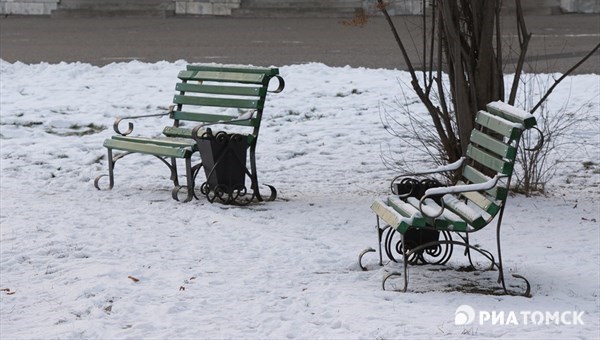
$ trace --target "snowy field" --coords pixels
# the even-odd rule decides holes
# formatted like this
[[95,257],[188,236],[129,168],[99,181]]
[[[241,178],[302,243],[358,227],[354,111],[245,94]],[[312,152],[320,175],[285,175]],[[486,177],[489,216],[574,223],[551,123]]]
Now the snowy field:
[[[184,204],[171,200],[167,168],[152,157],[132,156],[117,163],[115,189],[97,192],[92,180],[107,169],[103,140],[111,135],[114,116],[164,112],[172,99],[177,74],[187,63],[115,63],[101,68],[82,63],[29,65],[0,61],[0,153],[1,157],[0,208],[0,335],[1,339],[62,338],[278,338],[388,339],[393,338],[599,338],[600,302],[599,178],[600,174],[600,79],[598,75],[569,76],[553,93],[548,104],[549,112],[576,113],[582,120],[570,136],[572,143],[560,149],[558,174],[548,186],[549,195],[530,198],[515,196],[509,199],[502,231],[505,269],[526,276],[532,284],[532,298],[467,293],[447,288],[493,280],[496,274],[441,271],[427,266],[411,267],[409,293],[382,291],[381,278],[399,265],[376,266],[376,255],[364,257],[370,271],[359,271],[356,255],[364,248],[376,246],[375,218],[369,208],[372,199],[388,194],[389,180],[397,173],[382,164],[381,151],[396,150],[411,156],[383,127],[379,114],[400,104],[421,115],[423,108],[407,89],[408,74],[395,70],[328,67],[320,63],[280,67],[287,86],[282,93],[269,96],[257,151],[260,181],[274,185],[280,191],[277,201],[240,208],[208,203],[203,199]],[[519,320],[504,325],[478,319],[467,325],[455,325],[455,313],[460,305],[470,305],[480,316],[493,312],[517,315]],[[157,134],[169,119],[153,118],[139,121],[135,131],[143,135]],[[494,251],[495,229],[487,228],[474,235],[474,242]],[[458,249],[448,266],[456,269],[469,263]],[[521,317],[558,312],[562,320]],[[422,158],[414,167],[427,167],[427,160]]]

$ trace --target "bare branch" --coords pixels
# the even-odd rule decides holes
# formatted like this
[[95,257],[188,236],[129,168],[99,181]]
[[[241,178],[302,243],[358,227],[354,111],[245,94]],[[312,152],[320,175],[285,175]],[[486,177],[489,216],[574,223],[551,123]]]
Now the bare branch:
[[532,35],[527,30],[522,7],[520,0],[515,0],[516,7],[517,25],[519,37],[519,47],[520,49],[518,61],[516,65],[515,74],[511,88],[508,103],[511,105],[513,105],[515,101],[518,88],[518,85],[524,65],[529,43]]
[[403,58],[407,65],[407,67],[412,79],[414,83],[418,82],[415,72],[415,70],[409,57],[405,47],[401,39],[391,18],[386,8],[386,5],[383,0],[378,0],[378,8],[380,9],[389,25],[397,44],[401,51]]
[[522,43],[520,47],[521,49],[519,54],[519,58],[516,66],[515,73],[509,96],[508,104],[513,105],[515,101],[518,89],[518,85],[519,81],[523,68],[528,47],[528,45],[532,35],[528,34],[527,36],[523,37]]
[[[500,17],[501,4],[497,1],[495,10],[496,12],[495,18],[496,22],[496,71],[502,74],[503,67],[502,52],[501,26],[500,23],[501,22]],[[504,86],[499,86],[499,93],[500,99],[504,100]]]
[[600,42],[584,57],[563,74],[560,78],[557,79],[540,100],[533,108],[530,112],[534,113],[538,108],[547,98],[552,92],[557,85],[570,74],[588,59],[600,48]]

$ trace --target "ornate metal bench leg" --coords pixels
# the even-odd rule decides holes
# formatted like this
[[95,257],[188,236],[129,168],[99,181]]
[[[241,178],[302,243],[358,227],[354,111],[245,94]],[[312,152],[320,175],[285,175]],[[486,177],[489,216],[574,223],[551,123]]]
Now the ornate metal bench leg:
[[[251,182],[250,186],[252,191],[254,194],[257,200],[260,202],[264,201],[261,194],[259,189],[257,176],[255,172],[255,168],[256,167],[251,165],[252,170],[248,172]],[[253,164],[252,162],[251,160],[251,164]]]
[[194,181],[194,177],[191,162],[191,157],[187,157],[189,158],[186,158],[186,178],[188,191],[187,196],[184,202],[188,202],[192,200],[194,197],[194,188],[195,184]]
[[382,246],[381,246],[383,234],[385,229],[390,228],[390,226],[388,225],[383,229],[381,229],[380,224],[380,219],[378,215],[377,218],[377,224],[376,226],[378,234],[378,239],[379,259],[379,266],[383,266],[383,261]]
[[270,190],[270,196],[265,200],[261,194],[260,191],[257,176],[257,171],[255,155],[255,144],[250,146],[249,155],[250,153],[250,167],[251,167],[250,171],[249,176],[251,180],[251,187],[256,197],[259,202],[266,201],[274,201],[277,196],[277,190],[272,185],[265,184]]
[[362,265],[362,257],[366,254],[372,252],[376,252],[376,250],[372,248],[367,248],[360,253],[358,257],[358,262],[359,266],[363,271],[367,271],[367,268]]
[[[378,239],[379,259],[379,266],[383,266],[382,249],[381,243],[382,241],[382,237],[384,230],[385,230],[391,226],[387,225],[382,229],[380,227],[380,221],[379,216],[376,216],[377,223],[376,227],[378,235]],[[366,267],[362,265],[362,257],[368,253],[374,252],[378,252],[376,250],[370,247],[364,250],[359,254],[358,261],[359,267],[364,271],[368,270],[367,269]]]
[[196,192],[195,188],[196,188],[195,184],[196,178],[199,172],[203,165],[203,163],[201,163],[194,165],[192,168],[193,179],[194,185],[194,189],[193,194],[195,199],[196,197],[197,201],[199,198],[196,194]]
[[525,282],[526,288],[525,286],[525,291],[522,293],[516,293],[512,292],[507,289],[505,280],[504,275],[503,267],[501,261],[501,260],[498,261],[500,262],[496,264],[499,270],[499,273],[497,282],[501,284],[503,290],[506,295],[517,295],[527,297],[531,297],[531,286],[529,282],[526,278],[521,275],[517,274],[512,274],[512,277],[516,278],[521,279]]
[[179,186],[178,176],[177,169],[176,158],[172,157],[171,160],[171,168],[170,166],[171,172],[171,180],[173,181],[174,185],[175,186]]
[[108,175],[105,175],[107,174],[97,176],[94,181],[94,185],[98,190],[102,190],[101,189],[99,185],[99,180],[105,176],[109,176],[109,187],[106,189],[112,189],[114,185],[114,165],[116,160],[114,159],[113,158],[112,153],[112,149],[108,148],[107,150],[108,156]]
[[277,191],[274,186],[269,185],[267,184],[263,184],[270,188],[270,194],[269,198],[266,199],[266,201],[274,201],[276,199],[277,195]]
[[[408,285],[408,258],[405,247],[403,247],[403,273],[396,272],[392,272],[386,275],[383,280],[382,283],[382,289],[385,290],[385,284],[387,280],[391,277],[398,276],[403,276],[404,278],[404,285],[402,289],[396,291],[402,292],[406,292]],[[401,234],[401,241],[404,245],[404,236],[405,235]]]
[[524,277],[520,275],[516,274],[512,274],[513,277],[521,279],[525,281],[526,287],[525,291],[523,294],[519,294],[525,297],[531,297],[530,290],[531,292],[531,287],[529,281]]
[[499,215],[496,229],[498,260],[497,266],[499,271],[498,280],[501,284],[505,294],[510,295],[520,295],[526,297],[530,297],[531,286],[528,280],[524,277],[520,275],[516,274],[512,274],[513,277],[524,280],[526,285],[525,292],[520,294],[516,294],[512,293],[507,290],[506,285],[504,274],[502,259],[501,247],[500,234],[501,225],[503,217],[504,210],[502,210]]
[[259,202],[266,201],[273,201],[276,199],[277,195],[277,191],[275,187],[267,184],[262,184],[266,186],[270,189],[270,194],[268,198],[265,199],[261,194],[260,191],[257,178],[256,176],[250,176],[252,181],[251,187],[253,191],[254,196],[256,197]]
[[[385,290],[386,290],[385,285],[387,281],[390,277],[399,276],[403,276],[402,273],[396,272],[391,272],[384,277],[382,283],[382,289]],[[402,292],[406,292],[408,284],[408,282],[406,276],[404,276],[404,285],[403,289],[397,290],[393,290],[395,291]]]
[[251,188],[256,196],[256,197],[259,202],[263,201],[258,185],[257,172],[255,153],[256,143],[254,143],[249,147],[250,165],[251,169],[249,171],[249,176],[251,180]]
[[[496,265],[499,271],[498,278],[497,282],[501,284],[503,290],[506,295],[517,295],[527,297],[531,297],[531,286],[529,282],[526,278],[521,275],[517,274],[512,274],[512,277],[516,278],[521,279],[525,282],[526,287],[524,293],[518,293],[512,292],[507,289],[505,280],[501,252],[499,247],[498,250],[498,255],[499,259]],[[498,240],[498,247],[499,245],[499,238]]]
[[[180,202],[179,196],[179,192],[182,188],[186,188],[187,192],[186,198],[182,202],[186,203],[190,201],[194,198],[194,177],[193,170],[191,164],[191,158],[189,157],[185,159],[186,163],[186,185],[185,187],[177,185],[173,188],[172,193],[172,198]],[[176,170],[172,169],[172,173],[176,173]]]

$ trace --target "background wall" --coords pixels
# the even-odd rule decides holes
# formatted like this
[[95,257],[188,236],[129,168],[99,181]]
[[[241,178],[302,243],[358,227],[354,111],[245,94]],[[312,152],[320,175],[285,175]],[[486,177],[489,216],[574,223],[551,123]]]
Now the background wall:
[[[377,0],[330,0],[326,1],[306,0],[0,0],[0,14],[31,15],[71,14],[78,15],[101,15],[105,14],[116,15],[123,14],[136,15],[188,15],[247,16],[302,16],[309,17],[328,16],[332,17],[341,16],[348,17],[362,9],[372,12]],[[567,13],[600,13],[600,0],[527,0],[522,2],[527,14],[545,15]],[[390,0],[389,12],[393,15],[417,15],[422,13],[422,0]],[[505,1],[505,12],[514,11],[514,3]]]

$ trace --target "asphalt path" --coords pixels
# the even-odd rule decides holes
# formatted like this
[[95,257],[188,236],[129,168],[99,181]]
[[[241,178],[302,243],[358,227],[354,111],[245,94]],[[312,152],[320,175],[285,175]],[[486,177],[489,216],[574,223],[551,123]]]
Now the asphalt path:
[[[9,62],[39,63],[44,62],[54,63],[79,61],[101,66],[109,63],[136,60],[147,62],[185,60],[192,63],[209,62],[279,66],[312,62],[320,62],[332,66],[405,69],[406,67],[387,24],[382,18],[374,17],[363,27],[349,26],[334,18],[228,18],[206,17],[101,17],[79,18],[59,17],[7,16],[0,19],[0,58]],[[578,61],[600,41],[600,15],[526,16],[528,29],[533,35],[528,52],[526,72],[564,72]],[[419,53],[421,17],[394,17],[400,35],[405,41],[417,68],[421,66]],[[504,59],[509,62],[506,71],[510,72],[516,57],[512,51],[516,46],[516,31],[513,17],[503,17],[503,29]],[[578,69],[577,73],[600,73],[600,52],[596,54]]]

